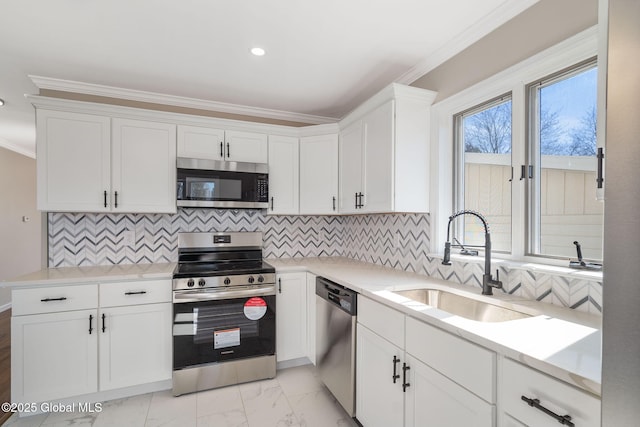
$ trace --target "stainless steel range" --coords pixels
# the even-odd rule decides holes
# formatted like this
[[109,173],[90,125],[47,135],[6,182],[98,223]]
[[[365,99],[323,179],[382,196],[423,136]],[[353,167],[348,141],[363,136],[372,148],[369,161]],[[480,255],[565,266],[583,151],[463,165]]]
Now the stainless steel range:
[[276,369],[275,346],[275,325],[276,305],[275,268],[262,261],[262,233],[252,232],[218,232],[214,233],[179,233],[179,261],[173,276],[173,394],[177,396],[186,393],[250,381],[275,377]]

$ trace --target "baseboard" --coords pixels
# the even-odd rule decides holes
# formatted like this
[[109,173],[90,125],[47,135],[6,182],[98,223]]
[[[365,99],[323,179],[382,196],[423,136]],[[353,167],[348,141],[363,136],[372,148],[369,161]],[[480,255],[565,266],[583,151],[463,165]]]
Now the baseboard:
[[277,362],[277,370],[284,369],[311,364],[311,361],[306,357],[302,357],[300,358]]
[[5,305],[0,305],[0,312],[3,312],[7,310],[11,309],[12,305],[10,301],[9,303],[3,304]]

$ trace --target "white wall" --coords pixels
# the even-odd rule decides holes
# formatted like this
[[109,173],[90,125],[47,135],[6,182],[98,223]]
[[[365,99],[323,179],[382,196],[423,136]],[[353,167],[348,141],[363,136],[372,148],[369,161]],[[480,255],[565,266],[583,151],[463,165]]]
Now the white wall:
[[[40,269],[42,264],[43,241],[42,243],[43,215],[36,208],[36,163],[34,159],[18,154],[4,148],[0,148],[0,281],[5,280]],[[10,301],[10,291],[6,289],[0,289],[0,309],[4,308]],[[23,217],[28,217],[29,221],[24,222]]]

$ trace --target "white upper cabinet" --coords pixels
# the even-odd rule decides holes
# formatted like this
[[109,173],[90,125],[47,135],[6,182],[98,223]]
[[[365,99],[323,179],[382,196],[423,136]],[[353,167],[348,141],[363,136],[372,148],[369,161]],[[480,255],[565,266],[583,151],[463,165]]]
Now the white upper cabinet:
[[178,129],[177,143],[178,157],[257,163],[267,163],[268,157],[268,146],[266,134],[252,132],[225,130],[207,127],[180,125]]
[[360,203],[364,212],[389,212],[393,210],[393,166],[394,146],[394,101],[389,101],[367,114],[363,120],[364,142],[364,168],[363,172],[364,182],[362,199]]
[[332,134],[326,135],[305,137],[300,138],[300,214],[311,215],[338,214],[338,134]]
[[91,211],[96,212],[109,211],[111,207],[104,201],[109,197],[110,181],[110,118],[97,115],[73,113],[38,109],[36,114],[37,128],[37,204],[38,210],[55,211]]
[[180,157],[215,160],[223,160],[225,155],[224,138],[224,130],[205,127],[180,125],[177,129],[177,156]]
[[258,133],[239,131],[225,131],[226,155],[225,160],[240,162],[263,163],[267,163],[268,159],[268,150],[267,135]]
[[124,119],[113,119],[112,144],[112,189],[113,198],[112,212],[176,212],[176,126],[170,124]]
[[340,213],[358,213],[360,210],[358,200],[363,187],[363,129],[362,121],[358,120],[340,132],[339,151],[339,180],[340,184],[339,201],[339,207]]
[[341,122],[340,159],[340,213],[426,212],[429,210],[429,134],[430,106],[436,96],[435,92],[393,84],[359,107]]
[[38,209],[48,211],[95,212],[131,212],[172,213],[176,212],[175,188],[176,184],[176,125],[135,120],[117,119],[97,115],[37,109],[37,163]]
[[269,203],[268,214],[297,214],[299,202],[299,145],[298,138],[282,136],[269,136]]

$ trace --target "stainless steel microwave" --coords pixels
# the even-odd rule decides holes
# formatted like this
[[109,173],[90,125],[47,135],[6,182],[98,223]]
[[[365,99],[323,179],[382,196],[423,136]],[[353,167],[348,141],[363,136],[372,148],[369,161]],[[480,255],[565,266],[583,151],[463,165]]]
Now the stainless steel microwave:
[[177,158],[177,206],[186,207],[239,208],[268,208],[268,164],[261,164],[187,158]]

